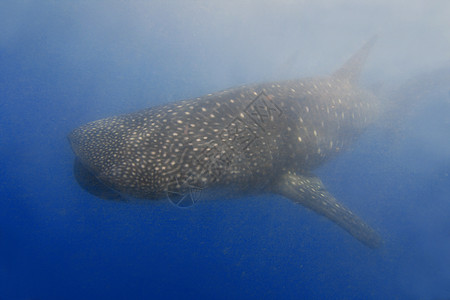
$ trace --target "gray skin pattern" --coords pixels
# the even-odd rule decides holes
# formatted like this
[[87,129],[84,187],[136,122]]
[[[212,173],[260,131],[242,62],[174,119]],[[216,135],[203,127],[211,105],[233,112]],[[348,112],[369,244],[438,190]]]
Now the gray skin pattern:
[[74,173],[79,185],[92,194],[104,199],[125,199],[129,197],[153,200],[166,199],[181,207],[187,207],[201,200],[232,198],[269,193],[279,194],[326,217],[340,226],[364,244],[372,248],[380,247],[382,240],[374,230],[336,200],[325,188],[321,180],[310,172],[348,147],[376,117],[378,111],[377,100],[372,94],[359,88],[356,83],[363,64],[375,39],[372,39],[336,72],[330,76],[259,84],[237,87],[194,99],[185,100],[124,115],[107,118],[92,122],[78,128],[69,134],[69,140],[75,155]]

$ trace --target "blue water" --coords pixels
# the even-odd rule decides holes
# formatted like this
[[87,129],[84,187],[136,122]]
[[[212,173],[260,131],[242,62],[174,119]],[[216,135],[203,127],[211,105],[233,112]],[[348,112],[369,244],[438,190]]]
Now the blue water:
[[[0,299],[450,299],[450,293],[450,103],[449,82],[432,70],[448,67],[450,45],[436,32],[444,30],[448,8],[445,4],[404,9],[376,2],[355,6],[347,1],[294,4],[288,1],[235,1],[220,3],[178,1],[144,4],[110,1],[91,3],[3,1],[0,8]],[[367,66],[363,82],[386,95],[395,90],[405,93],[413,87],[400,85],[416,74],[426,74],[435,85],[425,85],[421,101],[398,113],[403,119],[395,127],[379,126],[369,129],[350,151],[316,171],[334,195],[379,231],[386,244],[379,250],[369,250],[332,223],[278,196],[266,196],[198,204],[190,209],[178,209],[167,203],[152,204],[111,202],[93,197],[79,187],[72,175],[73,156],[66,137],[71,130],[89,121],[220,90],[231,86],[268,80],[326,74],[332,71],[375,32],[381,37]],[[295,52],[291,68],[284,65]]]

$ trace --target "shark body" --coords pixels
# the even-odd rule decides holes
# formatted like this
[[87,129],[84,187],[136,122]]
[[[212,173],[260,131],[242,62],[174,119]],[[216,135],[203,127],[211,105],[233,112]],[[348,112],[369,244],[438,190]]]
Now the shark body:
[[331,76],[258,84],[238,87],[193,99],[185,100],[124,115],[112,117],[92,122],[80,127],[69,134],[69,140],[76,156],[74,168],[75,177],[82,187],[96,196],[107,199],[120,199],[125,195],[149,200],[168,199],[179,206],[188,206],[202,199],[229,198],[268,193],[279,194],[330,219],[366,245],[373,248],[380,246],[381,238],[373,229],[335,199],[325,188],[320,179],[312,174],[313,170],[349,147],[352,143],[376,117],[378,110],[376,97],[358,87],[357,80],[363,64],[373,43],[373,39]]

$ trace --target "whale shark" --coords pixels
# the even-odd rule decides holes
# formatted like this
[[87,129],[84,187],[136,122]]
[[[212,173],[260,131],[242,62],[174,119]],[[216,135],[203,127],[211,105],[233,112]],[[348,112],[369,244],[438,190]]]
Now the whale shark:
[[72,131],[68,136],[75,157],[74,175],[81,188],[100,198],[117,200],[131,198],[151,200],[168,200],[180,207],[187,207],[204,200],[237,198],[271,193],[283,196],[331,220],[369,248],[378,248],[382,243],[382,239],[378,233],[328,192],[320,179],[313,174],[314,170],[348,148],[376,118],[379,110],[377,98],[370,92],[358,86],[358,81],[363,65],[376,39],[372,38],[337,71],[327,76],[297,79],[240,86],[199,97],[158,106],[132,113],[110,117],[88,123]]

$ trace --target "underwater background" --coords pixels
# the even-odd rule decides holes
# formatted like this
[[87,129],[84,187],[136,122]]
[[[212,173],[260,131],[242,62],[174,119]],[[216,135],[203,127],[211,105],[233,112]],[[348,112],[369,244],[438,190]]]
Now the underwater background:
[[[175,1],[0,1],[0,299],[450,299],[450,3],[443,1],[354,1],[350,0],[318,1],[265,0],[261,1]],[[376,250],[367,248],[333,223],[279,196],[264,196],[200,203],[188,209],[175,208],[169,201],[129,203],[98,199],[81,189],[72,175],[73,155],[67,139],[69,131],[87,122],[178,100],[195,97],[242,84],[330,74],[375,34],[379,35],[365,68],[361,83],[389,103],[403,99],[390,124],[379,124],[368,130],[352,148],[316,171],[332,194],[380,232],[384,239],[384,246]]]

